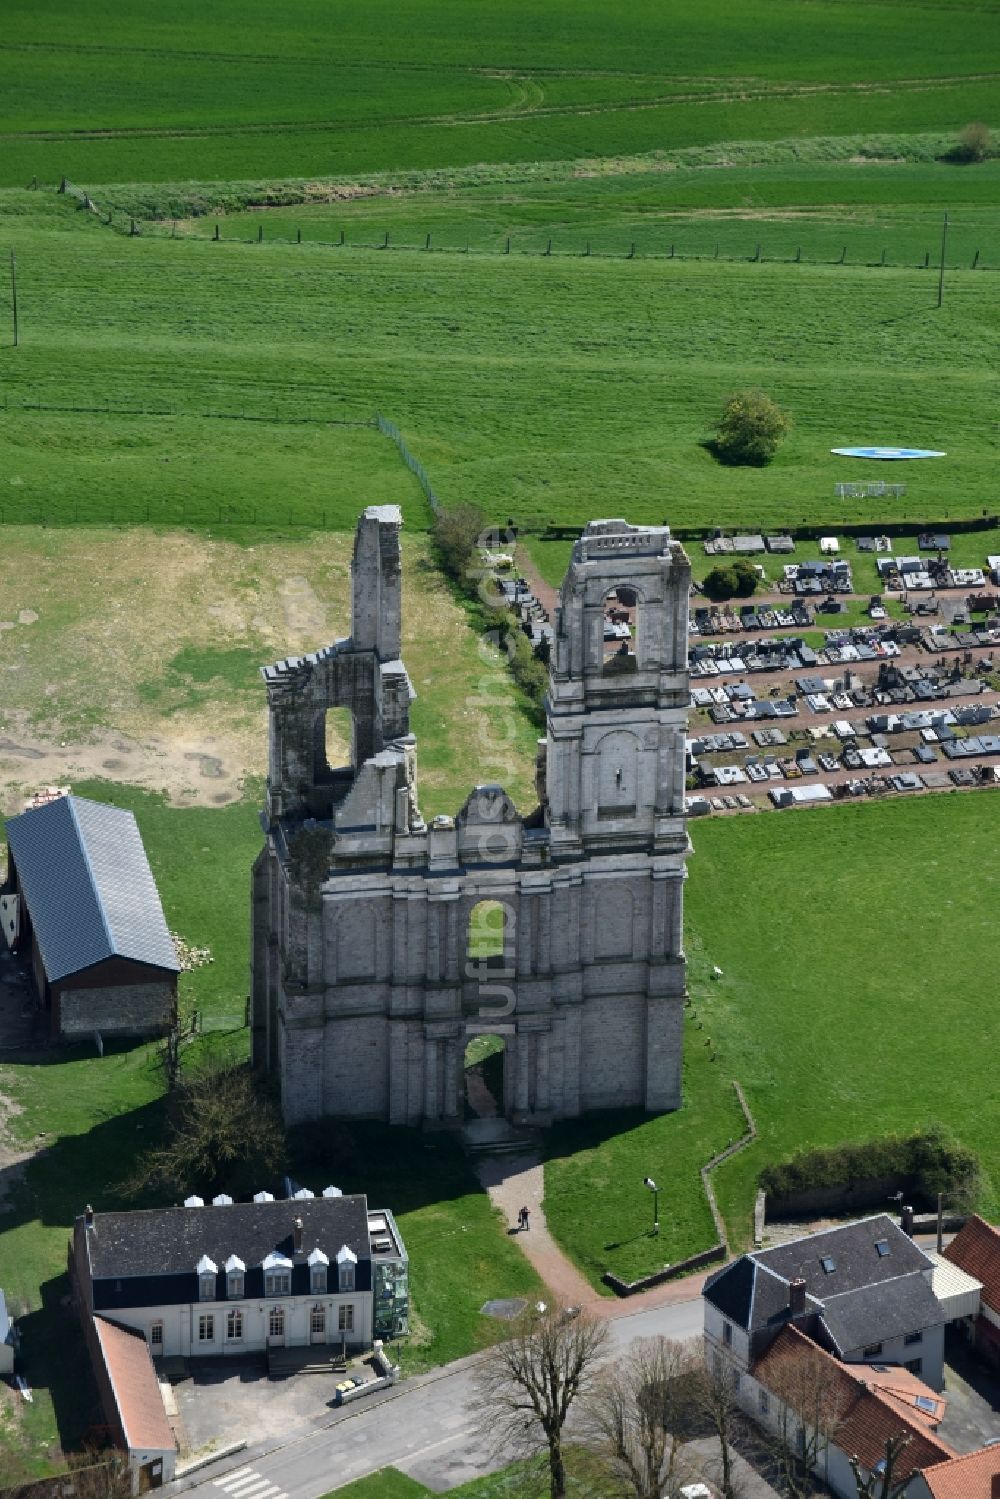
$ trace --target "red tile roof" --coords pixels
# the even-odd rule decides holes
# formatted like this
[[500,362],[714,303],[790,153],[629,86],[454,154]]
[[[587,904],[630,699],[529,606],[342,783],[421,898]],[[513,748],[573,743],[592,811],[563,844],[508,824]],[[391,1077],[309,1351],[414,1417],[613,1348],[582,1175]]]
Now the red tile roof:
[[130,1450],[174,1450],[176,1444],[165,1411],[154,1366],[143,1333],[99,1316],[94,1316],[94,1325],[122,1422],[125,1439]]
[[832,1443],[848,1456],[856,1456],[868,1472],[885,1457],[887,1441],[907,1433],[910,1438],[898,1461],[895,1477],[899,1482],[918,1469],[929,1468],[954,1456],[953,1451],[929,1432],[924,1420],[897,1398],[885,1398],[879,1391],[868,1387],[870,1368],[855,1370],[833,1357],[796,1328],[788,1324],[752,1370],[755,1378],[785,1403],[809,1419],[809,1407],[815,1408],[818,1382],[822,1382],[821,1402],[829,1415]]
[[[898,1410],[934,1430],[943,1419],[947,1409],[947,1400],[902,1366],[857,1366],[857,1376],[863,1383]],[[918,1399],[925,1403],[924,1409],[916,1405]]]
[[1000,1231],[977,1215],[971,1215],[954,1239],[943,1251],[943,1256],[983,1284],[982,1300],[994,1311],[1000,1313]]
[[921,1473],[934,1499],[994,1499],[1000,1491],[1000,1447],[981,1449],[936,1466]]

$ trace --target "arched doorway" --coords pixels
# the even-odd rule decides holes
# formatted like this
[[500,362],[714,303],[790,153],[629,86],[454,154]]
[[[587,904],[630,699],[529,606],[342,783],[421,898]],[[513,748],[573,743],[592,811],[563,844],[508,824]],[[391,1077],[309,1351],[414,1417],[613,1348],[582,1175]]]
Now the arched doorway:
[[619,585],[605,595],[603,621],[603,675],[630,674],[638,669],[638,615],[639,601],[636,591],[626,585]]
[[501,1119],[505,1117],[506,1053],[506,1040],[501,1034],[477,1033],[468,1038],[463,1059],[463,1089],[464,1117],[466,1121]]

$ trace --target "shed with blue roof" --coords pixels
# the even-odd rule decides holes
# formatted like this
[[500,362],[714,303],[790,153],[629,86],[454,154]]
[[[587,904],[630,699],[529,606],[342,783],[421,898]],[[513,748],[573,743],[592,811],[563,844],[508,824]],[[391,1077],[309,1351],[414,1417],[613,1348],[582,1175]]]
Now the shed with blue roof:
[[50,1013],[52,1033],[69,1038],[91,1035],[156,1035],[168,1030],[176,1010],[177,977],[180,967],[136,821],[132,812],[77,796],[65,796],[28,810],[6,822],[9,851],[5,906],[11,915],[6,928],[16,949],[29,955],[40,1001]]

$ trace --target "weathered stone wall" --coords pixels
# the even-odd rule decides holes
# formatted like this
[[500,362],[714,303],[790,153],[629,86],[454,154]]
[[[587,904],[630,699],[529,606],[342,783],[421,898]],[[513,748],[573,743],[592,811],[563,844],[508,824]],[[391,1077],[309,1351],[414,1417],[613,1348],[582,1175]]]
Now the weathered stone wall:
[[[676,1108],[680,1102],[683,999],[682,888],[687,847],[683,792],[687,692],[686,633],[689,564],[667,530],[595,522],[576,546],[556,616],[548,729],[540,764],[541,808],[526,822],[499,786],[477,786],[455,818],[424,825],[417,806],[414,744],[408,733],[408,680],[401,662],[386,657],[399,649],[398,511],[366,511],[355,548],[353,634],[324,652],[266,669],[272,728],[267,847],[255,867],[253,887],[253,1052],[255,1064],[279,1073],[286,1119],[303,1120],[328,1114],[456,1125],[462,1119],[464,1051],[469,1036],[490,1029],[504,1038],[504,1107],[508,1116],[541,1121],[612,1107]],[[356,746],[369,746],[364,763],[328,773],[314,753],[315,716],[346,697],[355,715]],[[608,666],[603,649],[604,599],[621,582],[640,598],[634,652]],[[487,964],[470,945],[470,917],[482,900],[500,902],[505,912],[504,952]]]

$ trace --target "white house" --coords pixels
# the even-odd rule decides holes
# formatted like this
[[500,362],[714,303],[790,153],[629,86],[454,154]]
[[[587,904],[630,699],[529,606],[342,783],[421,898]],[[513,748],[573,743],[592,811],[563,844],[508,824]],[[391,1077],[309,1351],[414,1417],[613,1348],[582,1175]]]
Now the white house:
[[88,1317],[110,1319],[142,1333],[153,1356],[224,1357],[313,1344],[349,1353],[370,1346],[375,1336],[392,1337],[408,1330],[407,1253],[390,1211],[369,1212],[364,1194],[346,1196],[329,1187],[320,1198],[302,1189],[292,1199],[277,1200],[264,1191],[245,1204],[221,1194],[206,1206],[200,1197],[189,1197],[183,1207],[97,1214],[90,1207],[75,1223],[72,1255],[75,1289],[80,1310]]

